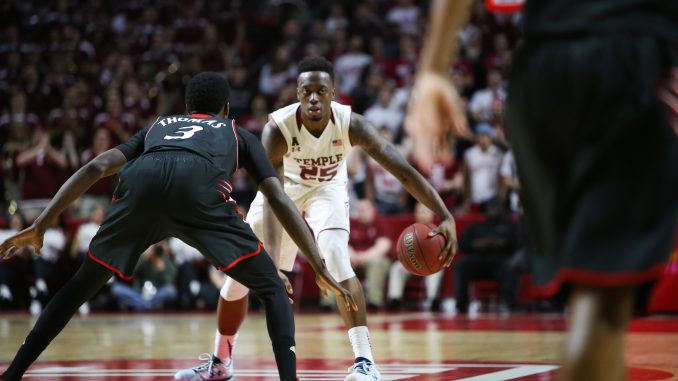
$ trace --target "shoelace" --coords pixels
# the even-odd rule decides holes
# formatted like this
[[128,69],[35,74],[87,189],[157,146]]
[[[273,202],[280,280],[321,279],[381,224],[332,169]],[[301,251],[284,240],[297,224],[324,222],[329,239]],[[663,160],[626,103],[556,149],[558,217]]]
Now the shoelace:
[[213,370],[214,372],[213,366],[214,368],[214,361],[212,360],[212,356],[208,353],[204,353],[198,356],[199,361],[204,361],[204,363],[194,368],[193,367],[194,372],[198,373],[206,370],[208,374],[213,375],[214,375]]

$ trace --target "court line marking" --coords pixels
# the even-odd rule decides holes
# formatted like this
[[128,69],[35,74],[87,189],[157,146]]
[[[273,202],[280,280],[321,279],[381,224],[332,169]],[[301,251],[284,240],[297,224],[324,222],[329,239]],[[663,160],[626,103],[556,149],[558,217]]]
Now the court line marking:
[[[505,381],[512,380],[522,377],[551,371],[559,367],[554,365],[512,364],[454,363],[444,364],[428,363],[424,364],[408,363],[391,363],[380,366],[383,381],[390,381],[400,380],[427,374],[436,374],[454,370],[458,368],[510,368],[481,375],[460,379],[456,381]],[[178,370],[174,369],[107,369],[94,366],[77,366],[71,367],[54,366],[30,371],[26,375],[32,377],[78,377],[82,378],[103,377],[141,377],[156,376],[160,377],[171,376]],[[306,380],[343,380],[346,373],[340,370],[299,370],[298,374]],[[238,375],[244,377],[277,377],[277,369],[239,369]]]

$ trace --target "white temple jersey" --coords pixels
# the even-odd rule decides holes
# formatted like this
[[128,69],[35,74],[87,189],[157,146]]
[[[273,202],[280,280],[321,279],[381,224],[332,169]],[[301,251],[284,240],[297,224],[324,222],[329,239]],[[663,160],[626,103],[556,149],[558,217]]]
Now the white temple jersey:
[[317,138],[311,134],[301,122],[301,116],[300,103],[295,103],[275,111],[270,116],[279,128],[287,143],[288,149],[283,159],[285,182],[286,189],[297,184],[312,188],[322,185],[330,184],[345,187],[348,181],[346,158],[351,146],[349,138],[349,129],[351,113],[351,107],[331,101],[331,118],[321,136]]

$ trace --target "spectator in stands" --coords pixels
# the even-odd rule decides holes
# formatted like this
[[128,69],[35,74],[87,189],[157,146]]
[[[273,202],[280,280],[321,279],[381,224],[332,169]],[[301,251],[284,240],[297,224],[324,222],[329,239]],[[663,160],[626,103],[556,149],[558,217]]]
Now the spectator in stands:
[[364,115],[372,124],[378,128],[388,128],[393,137],[399,136],[404,116],[404,111],[401,109],[393,106],[393,84],[385,83],[379,88],[377,103],[366,110]]
[[380,36],[383,32],[383,27],[381,19],[378,15],[377,16],[367,3],[358,3],[355,8],[353,20],[350,26],[350,29],[353,34],[361,37],[365,41],[369,41],[374,36]]
[[367,54],[363,51],[364,47],[364,42],[361,36],[355,35],[349,38],[348,47],[348,51],[338,56],[334,63],[335,74],[338,82],[337,93],[348,95],[359,85],[360,78],[365,67],[371,63],[371,56]]
[[[151,103],[138,82],[133,79],[128,79],[124,82],[123,89],[122,105],[124,113],[126,113],[130,115],[139,117],[140,121],[148,118],[152,115],[154,110],[151,109]],[[136,126],[136,129],[140,129],[146,126],[140,126],[138,122],[131,123]]]
[[507,35],[504,33],[499,32],[494,35],[492,39],[492,50],[485,56],[485,66],[487,70],[496,69],[502,72],[502,74],[506,74],[512,58],[512,53]]
[[33,316],[37,315],[41,312],[42,308],[51,297],[55,290],[61,287],[67,279],[66,275],[58,268],[58,262],[62,255],[66,244],[66,237],[62,229],[56,221],[45,231],[43,245],[40,251],[41,255],[34,258],[34,286],[30,290],[32,299],[30,307],[30,311]]
[[174,263],[178,272],[178,286],[180,305],[181,309],[189,309],[196,308],[203,309],[207,308],[212,309],[216,307],[216,302],[219,296],[219,291],[211,281],[208,273],[211,266],[200,253],[199,251],[177,238],[173,237],[169,239],[169,248],[174,259]]
[[489,122],[492,118],[492,106],[495,101],[499,101],[504,102],[506,99],[506,91],[504,87],[502,74],[500,70],[496,68],[493,68],[487,71],[487,87],[483,89],[476,91],[471,98],[469,108],[474,120],[477,122]]
[[177,274],[177,270],[172,261],[167,241],[163,242],[150,246],[142,255],[134,273],[132,284],[116,279],[111,288],[111,293],[121,306],[137,311],[145,311],[162,309],[167,304],[177,300],[178,294],[175,284]]
[[516,214],[520,212],[519,192],[520,188],[516,165],[513,153],[510,149],[503,156],[500,168],[501,188],[501,198],[509,207],[511,212]]
[[413,0],[398,0],[396,5],[389,10],[386,16],[386,20],[389,22],[397,25],[401,33],[406,34],[419,34],[419,18],[422,10],[414,4]]
[[[367,197],[375,203],[380,214],[396,214],[404,212],[406,200],[408,196],[402,184],[397,177],[383,167],[372,158],[367,158],[365,189]],[[381,127],[379,130],[380,135],[389,142],[393,142],[394,139],[392,131],[387,127]],[[403,157],[408,157],[404,153]]]
[[272,62],[268,62],[262,67],[259,78],[259,91],[267,96],[274,98],[288,81],[296,81],[296,65],[292,62],[290,49],[286,46],[282,45],[277,47]]
[[40,211],[58,189],[62,180],[62,172],[67,168],[67,161],[65,155],[59,150],[52,146],[50,137],[46,131],[41,128],[37,128],[33,131],[30,147],[18,153],[15,160],[16,165],[21,171],[22,209],[29,220],[35,218]]
[[113,140],[113,144],[117,145],[128,140],[137,129],[135,124],[135,120],[133,115],[124,111],[122,101],[116,88],[109,88],[106,93],[105,111],[97,114],[93,121],[96,128],[104,128],[110,131]]
[[377,221],[377,212],[371,201],[364,199],[357,202],[357,218],[351,225],[349,241],[349,255],[354,270],[364,273],[366,285],[366,300],[369,307],[378,309],[384,306],[385,285],[391,261],[388,255],[391,249],[392,242],[383,232]]
[[[394,261],[391,265],[389,273],[388,292],[388,308],[394,310],[399,309],[402,305],[406,282],[411,275],[399,261]],[[440,308],[439,292],[440,286],[444,274],[444,270],[437,273],[424,277],[426,288],[426,298],[423,302],[421,307],[426,311]],[[415,218],[416,222],[426,224],[434,224],[435,213],[421,203],[415,204]]]
[[454,285],[457,311],[461,313],[467,313],[469,304],[469,290],[472,282],[478,280],[494,280],[499,284],[500,311],[510,311],[515,305],[518,291],[516,277],[510,263],[512,257],[521,246],[519,236],[517,224],[510,219],[505,212],[502,201],[495,198],[487,207],[487,219],[482,222],[470,225],[464,232],[459,241],[459,249],[462,254],[455,258],[454,273]]
[[[17,170],[15,160],[19,152],[26,150],[30,144],[31,131],[41,126],[37,115],[26,112],[26,95],[17,89],[11,96],[9,110],[0,116],[0,158],[4,163],[0,168],[0,194],[5,195],[9,195],[8,191],[14,192],[10,197],[14,198],[18,197],[17,192],[16,176]],[[0,200],[0,207],[4,207],[10,201],[4,198]]]
[[6,143],[17,139],[22,136],[29,136],[29,131],[41,125],[41,123],[37,115],[27,111],[27,95],[19,89],[14,89],[10,99],[9,109],[0,116],[0,139]]
[[88,221],[79,226],[71,243],[71,250],[70,248],[71,257],[76,260],[76,262],[81,263],[83,258],[88,255],[89,246],[92,239],[103,222],[105,213],[105,207],[100,204],[96,204],[91,210]]
[[464,187],[464,175],[460,161],[455,156],[453,151],[450,156],[454,159],[446,163],[435,162],[427,177],[429,182],[439,194],[447,207],[451,210],[456,208],[463,207],[462,203]]
[[503,155],[500,149],[492,143],[492,137],[494,134],[494,129],[487,124],[482,123],[477,126],[475,130],[476,138],[476,144],[467,150],[464,154],[464,177],[465,209],[468,211],[478,211],[483,212],[487,203],[498,195],[499,187],[499,168]]
[[[115,175],[101,179],[96,183],[80,198],[79,215],[81,217],[89,216],[92,209],[95,205],[100,205],[107,206],[111,199],[117,177]],[[80,154],[80,161],[83,166],[98,155],[106,151],[111,148],[111,139],[109,130],[104,128],[98,128],[94,133],[91,146]]]
[[352,110],[357,113],[365,114],[366,110],[375,104],[377,101],[380,90],[385,83],[385,77],[381,69],[375,66],[370,65],[364,67],[360,82],[363,85],[355,87],[351,94],[352,102]]
[[229,116],[231,116],[240,122],[244,118],[250,114],[250,105],[255,94],[255,90],[249,82],[247,69],[241,62],[237,61],[230,66],[229,73],[229,83],[231,87],[231,91],[229,99]]
[[[349,201],[358,200],[366,198],[365,181],[366,183],[366,169],[368,157],[366,153],[359,147],[356,147],[349,151],[346,159],[349,182]],[[355,202],[350,202],[350,215],[354,217]]]
[[54,108],[49,114],[46,126],[47,130],[52,137],[60,136],[64,131],[70,129],[76,136],[80,140],[86,136],[86,127],[89,123],[91,114],[89,110],[81,104],[83,101],[82,87],[70,86],[66,90],[60,107]]
[[324,28],[325,33],[323,34],[326,36],[332,36],[337,29],[346,29],[348,26],[348,21],[345,15],[343,7],[341,3],[333,3],[331,6],[329,15],[325,21]]
[[66,130],[62,135],[61,152],[66,161],[66,166],[62,174],[62,179],[65,180],[69,176],[75,172],[80,166],[79,156],[77,150],[76,142],[76,138],[74,134],[71,130]]
[[[28,282],[32,257],[30,250],[22,250],[10,258],[0,262],[0,310],[18,307],[19,300],[22,296],[27,299]],[[17,212],[9,217],[9,225],[7,229],[0,230],[0,242],[6,239],[22,230],[25,226],[25,220],[21,213]]]
[[273,109],[279,109],[294,103],[297,102],[297,85],[296,81],[292,81],[290,80],[284,85],[277,96],[276,100],[273,106]]
[[260,94],[253,96],[250,107],[251,113],[245,116],[239,121],[240,125],[255,135],[260,136],[264,126],[268,121],[268,117],[270,110],[266,97]]

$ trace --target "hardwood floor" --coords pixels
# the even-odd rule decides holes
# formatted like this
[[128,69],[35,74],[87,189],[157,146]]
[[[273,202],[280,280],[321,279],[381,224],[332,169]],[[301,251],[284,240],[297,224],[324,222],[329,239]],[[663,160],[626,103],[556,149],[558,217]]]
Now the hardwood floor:
[[[369,321],[375,357],[386,380],[468,380],[481,381],[514,380],[553,380],[566,324],[560,315],[481,315],[468,317],[437,313],[372,314]],[[175,370],[196,364],[199,353],[211,352],[215,327],[215,316],[210,314],[116,314],[76,317],[46,350],[25,379],[35,380],[171,380]],[[302,380],[342,380],[353,354],[338,314],[298,314],[296,318],[299,373]],[[630,380],[678,380],[678,316],[644,318],[633,322],[628,336],[626,351]],[[263,314],[252,313],[244,324],[236,350],[236,375],[238,380],[274,380],[277,375]],[[27,315],[0,314],[0,368],[5,368],[35,320]]]

